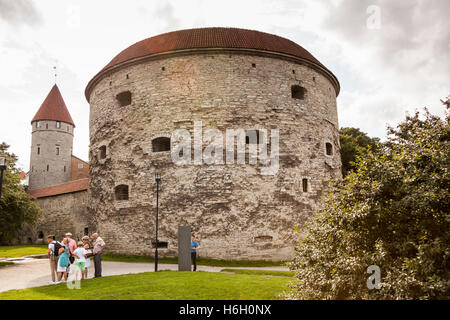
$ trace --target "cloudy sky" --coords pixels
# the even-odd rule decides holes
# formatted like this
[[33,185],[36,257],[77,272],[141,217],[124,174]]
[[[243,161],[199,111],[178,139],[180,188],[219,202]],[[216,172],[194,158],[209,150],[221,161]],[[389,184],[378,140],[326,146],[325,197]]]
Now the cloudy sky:
[[338,107],[340,126],[358,127],[371,136],[384,138],[386,125],[394,125],[404,118],[405,113],[427,106],[433,113],[443,115],[443,109],[440,101],[450,94],[450,0],[318,0],[314,1],[298,0],[227,0],[154,1],[132,0],[122,1],[64,0],[0,0],[0,140],[12,145],[10,150],[19,156],[19,166],[28,171],[30,153],[31,131],[30,121],[55,82],[53,66],[57,66],[57,82],[75,123],[74,155],[87,160],[89,140],[89,106],[84,97],[84,89],[89,80],[119,52],[137,41],[162,33],[180,29],[217,26],[246,28],[272,33],[292,40],[306,48],[339,78],[341,85]]

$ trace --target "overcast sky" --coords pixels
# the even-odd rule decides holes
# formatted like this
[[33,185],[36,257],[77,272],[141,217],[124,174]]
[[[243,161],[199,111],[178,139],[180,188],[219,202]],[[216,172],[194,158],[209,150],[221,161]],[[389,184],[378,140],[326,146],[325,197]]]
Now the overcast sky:
[[219,26],[252,29],[275,34],[292,40],[308,50],[337,76],[342,87],[338,102],[339,125],[360,128],[371,136],[384,138],[387,124],[394,125],[404,118],[405,113],[427,106],[433,113],[442,115],[444,110],[439,100],[450,94],[450,0],[350,0],[334,1],[322,0],[308,1],[298,0],[268,1],[260,0],[218,1],[212,0],[148,1],[16,0],[0,0],[0,140],[12,145],[10,150],[19,156],[19,166],[27,171],[29,167],[31,136],[30,121],[54,84],[53,65],[57,66],[57,82],[75,123],[74,155],[87,160],[89,140],[89,106],[84,96],[84,90],[89,80],[119,52],[135,42],[162,33],[187,28]]

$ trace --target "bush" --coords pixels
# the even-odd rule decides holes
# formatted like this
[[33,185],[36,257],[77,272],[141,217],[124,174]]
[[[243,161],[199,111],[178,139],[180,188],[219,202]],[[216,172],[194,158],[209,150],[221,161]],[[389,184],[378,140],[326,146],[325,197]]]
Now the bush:
[[[388,140],[357,158],[355,171],[348,174],[343,181],[334,182],[334,188],[325,201],[324,209],[308,222],[304,233],[300,233],[295,257],[289,267],[296,272],[295,281],[284,297],[291,299],[448,299],[450,295],[450,170],[450,136],[449,115],[450,99],[444,103],[447,107],[444,119],[432,115],[425,109],[423,121],[418,112],[407,118],[395,128],[388,128]],[[380,289],[369,290],[367,286],[367,268],[371,265],[378,265],[381,271]]]

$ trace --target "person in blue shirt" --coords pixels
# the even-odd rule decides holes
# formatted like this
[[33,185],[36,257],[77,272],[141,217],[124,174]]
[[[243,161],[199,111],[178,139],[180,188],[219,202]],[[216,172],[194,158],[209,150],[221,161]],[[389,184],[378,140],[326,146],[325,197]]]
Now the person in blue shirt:
[[191,262],[192,262],[194,266],[193,271],[196,271],[197,266],[196,261],[197,251],[200,247],[197,241],[196,242],[195,237],[192,233],[191,238]]

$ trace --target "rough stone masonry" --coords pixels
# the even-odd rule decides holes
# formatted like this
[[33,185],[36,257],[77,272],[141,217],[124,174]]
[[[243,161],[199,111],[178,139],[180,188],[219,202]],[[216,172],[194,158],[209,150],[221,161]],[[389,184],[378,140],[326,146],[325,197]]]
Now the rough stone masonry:
[[[103,69],[89,84],[86,92],[90,107],[90,154],[89,209],[98,231],[108,243],[108,250],[123,254],[153,254],[155,242],[155,172],[161,172],[159,232],[160,255],[177,255],[177,227],[183,225],[190,226],[201,244],[200,256],[225,259],[286,259],[292,256],[295,224],[301,226],[320,205],[329,180],[341,178],[341,168],[336,99],[338,90],[334,76],[317,63],[279,52],[248,48],[193,48],[151,54],[146,57],[132,56],[119,62],[113,67]],[[279,170],[273,175],[261,175],[262,164],[195,165],[191,163],[178,166],[171,161],[170,149],[175,142],[170,140],[172,132],[178,129],[187,129],[193,136],[195,121],[202,121],[203,130],[217,129],[225,135],[227,129],[264,130],[279,129]]]

